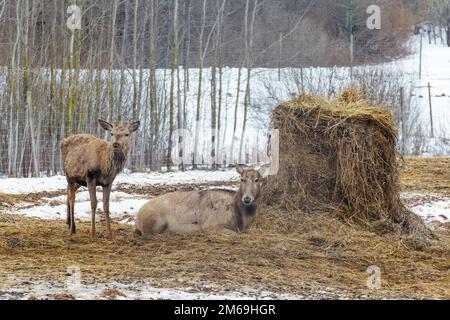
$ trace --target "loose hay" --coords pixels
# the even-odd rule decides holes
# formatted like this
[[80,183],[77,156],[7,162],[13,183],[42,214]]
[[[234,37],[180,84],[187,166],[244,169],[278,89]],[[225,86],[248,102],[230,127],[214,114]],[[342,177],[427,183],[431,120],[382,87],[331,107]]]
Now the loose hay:
[[[8,287],[17,287],[26,282],[33,284],[41,281],[66,283],[67,279],[67,267],[80,266],[83,284],[119,282],[123,283],[144,284],[165,288],[193,288],[204,291],[211,290],[211,284],[218,288],[235,291],[246,287],[255,289],[280,293],[300,294],[310,298],[369,298],[448,299],[450,295],[450,234],[444,230],[436,230],[436,237],[425,246],[410,236],[391,234],[378,235],[363,228],[356,228],[326,212],[305,213],[301,210],[287,210],[263,206],[255,224],[248,232],[232,234],[212,233],[177,236],[157,236],[151,241],[133,237],[133,226],[113,224],[114,240],[110,241],[104,238],[105,224],[99,225],[97,238],[93,241],[89,238],[90,222],[80,222],[78,234],[69,237],[65,221],[50,221],[0,214],[0,279],[6,293]],[[405,167],[420,167],[420,171],[433,175],[436,167],[445,168],[449,159],[405,159]],[[381,268],[382,289],[370,290],[366,287],[368,275],[367,267],[373,265]],[[415,170],[407,169],[408,175],[402,177],[403,189],[410,185],[432,187],[421,183],[422,176],[414,175]],[[450,179],[445,179],[438,190],[445,184],[449,191]]]
[[435,157],[433,158],[405,158],[401,168],[402,182],[402,192],[425,191],[437,193],[448,196],[450,196],[450,158],[440,157]]
[[277,175],[268,177],[263,190],[263,199],[265,204],[288,210],[302,210],[308,213],[323,211],[331,212],[350,222],[370,227],[373,231],[382,232],[399,231],[414,235],[421,239],[429,239],[432,235],[419,218],[406,209],[399,199],[399,182],[398,163],[395,150],[396,140],[396,129],[389,111],[383,108],[372,106],[358,95],[354,89],[343,93],[341,97],[331,101],[316,96],[302,96],[281,104],[273,111],[273,126],[280,131],[280,144],[279,148],[280,168]]
[[[115,237],[112,242],[100,236],[105,230],[104,225],[99,226],[99,237],[93,242],[89,237],[90,222],[80,222],[77,236],[68,236],[64,221],[47,221],[16,216],[0,215],[0,277],[2,281],[10,279],[11,283],[3,288],[17,286],[25,281],[33,283],[56,281],[64,283],[68,280],[67,267],[80,266],[83,284],[119,282],[124,283],[139,283],[166,288],[198,288],[203,291],[211,284],[224,290],[237,290],[245,287],[279,293],[299,294],[320,299],[321,293],[328,288],[333,298],[427,298],[444,299],[450,297],[449,284],[449,261],[450,239],[448,234],[439,232],[440,241],[432,240],[430,245],[419,249],[410,237],[391,235],[379,235],[350,226],[327,214],[306,215],[289,213],[279,210],[262,211],[256,223],[248,232],[238,234],[206,233],[178,236],[157,236],[150,241],[132,237],[133,226],[112,224]],[[367,290],[367,268],[371,265],[378,265],[382,271],[382,290]],[[7,242],[12,237],[21,238],[20,246],[10,247]],[[285,220],[291,221],[288,231]]]

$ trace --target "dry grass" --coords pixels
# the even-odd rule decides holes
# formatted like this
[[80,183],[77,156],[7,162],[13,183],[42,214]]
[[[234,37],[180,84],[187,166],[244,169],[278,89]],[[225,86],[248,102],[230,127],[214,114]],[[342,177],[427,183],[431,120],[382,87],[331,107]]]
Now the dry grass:
[[[107,241],[102,234],[94,242],[89,239],[89,223],[80,223],[77,236],[69,236],[62,221],[46,221],[7,215],[0,215],[0,246],[1,276],[12,274],[34,281],[50,279],[65,280],[67,266],[77,265],[81,267],[83,280],[87,282],[130,281],[144,281],[157,286],[171,287],[198,286],[206,282],[221,286],[225,289],[238,289],[244,286],[260,289],[297,294],[313,293],[320,289],[333,288],[351,297],[449,298],[450,238],[449,233],[438,233],[439,238],[426,245],[408,237],[382,236],[355,228],[325,214],[312,216],[293,212],[289,214],[269,208],[263,208],[257,222],[249,232],[240,234],[225,234],[211,233],[186,236],[160,236],[148,241],[134,238],[132,227],[114,224],[115,240]],[[366,270],[369,265],[376,265],[381,268],[383,289],[371,291],[366,288],[367,275]]]
[[402,164],[401,173],[402,171],[402,191],[430,191],[450,196],[450,158],[441,157],[439,158],[405,158]]
[[[98,239],[91,241],[89,237],[89,223],[78,223],[78,234],[70,237],[63,221],[47,221],[0,214],[0,279],[3,287],[9,285],[2,278],[10,274],[28,281],[65,280],[67,267],[75,265],[80,267],[84,282],[145,282],[151,285],[165,287],[188,287],[201,288],[204,283],[217,285],[224,289],[239,290],[246,286],[257,289],[296,294],[317,296],[317,292],[328,289],[336,293],[338,297],[363,298],[417,298],[450,299],[450,234],[448,230],[436,231],[435,238],[427,242],[422,242],[413,237],[390,234],[381,235],[330,214],[327,209],[312,215],[299,210],[278,209],[268,206],[262,206],[254,226],[246,233],[236,234],[205,233],[186,236],[159,236],[147,241],[135,238],[131,226],[113,224],[114,240],[110,241],[104,237],[105,227],[102,223],[98,225]],[[450,158],[432,159],[405,159],[402,168],[401,190],[448,193],[450,186],[449,166]],[[366,271],[371,264],[381,267],[382,290],[369,290],[366,286],[368,275]],[[0,202],[11,203],[24,200],[38,203],[40,195],[10,196],[0,195]],[[71,299],[71,296],[59,295],[54,299]],[[180,189],[192,188],[185,186]]]

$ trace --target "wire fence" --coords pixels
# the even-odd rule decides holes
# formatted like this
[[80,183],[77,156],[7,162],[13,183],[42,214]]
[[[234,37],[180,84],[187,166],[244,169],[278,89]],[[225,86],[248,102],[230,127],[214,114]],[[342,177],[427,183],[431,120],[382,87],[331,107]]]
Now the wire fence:
[[[59,145],[65,137],[79,133],[91,134],[102,139],[110,137],[98,125],[97,119],[125,121],[141,120],[139,130],[134,135],[127,168],[133,171],[143,172],[163,169],[172,165],[170,156],[180,151],[176,139],[170,139],[174,130],[184,129],[188,136],[182,149],[185,159],[182,168],[199,166],[216,169],[236,163],[256,164],[268,148],[271,112],[280,102],[302,94],[320,95],[332,99],[351,84],[361,88],[371,103],[388,107],[392,112],[399,131],[399,152],[405,156],[424,153],[448,154],[448,131],[435,120],[443,115],[440,98],[433,91],[435,85],[432,80],[424,89],[418,80],[422,75],[422,49],[416,72],[407,73],[391,64],[371,65],[375,56],[392,61],[414,50],[406,46],[400,50],[397,41],[382,42],[369,30],[356,35],[350,46],[346,39],[340,39],[335,50],[318,50],[329,43],[321,38],[315,39],[295,26],[303,26],[301,18],[290,32],[280,34],[280,41],[268,46],[275,57],[271,68],[253,68],[251,63],[260,53],[247,51],[239,67],[230,68],[210,58],[202,68],[185,68],[175,61],[171,69],[158,69],[154,66],[162,61],[153,61],[153,69],[146,69],[152,62],[151,48],[137,44],[133,35],[134,47],[123,38],[123,56],[129,56],[130,49],[134,54],[134,63],[119,62],[112,50],[108,58],[108,70],[97,67],[105,61],[104,52],[115,47],[114,37],[105,44],[106,37],[100,37],[98,47],[94,40],[97,33],[94,24],[89,31],[89,43],[81,38],[82,33],[74,31],[67,33],[64,15],[53,22],[64,27],[41,34],[29,34],[34,43],[30,46],[43,56],[31,56],[35,67],[28,62],[29,47],[12,46],[13,50],[6,50],[10,64],[0,68],[0,177],[50,176],[64,173]],[[326,58],[325,62],[339,61],[348,67],[282,67],[294,63],[307,66],[314,64],[304,56],[314,52],[304,51],[298,61],[292,47],[296,35],[306,44],[310,44]],[[446,29],[424,24],[420,30],[421,50],[424,43],[444,43]],[[64,40],[64,51],[50,64],[48,50],[57,48],[56,34]],[[222,36],[208,29],[213,38],[209,51],[221,54]],[[141,37],[157,44],[150,31],[154,26],[142,23]],[[115,19],[108,19],[111,29],[100,28],[110,36],[114,36]],[[135,26],[143,19],[157,23],[156,17],[137,15]],[[168,56],[172,56],[174,48],[168,48],[164,55],[164,65],[170,65]],[[16,27],[28,21],[29,16],[18,14]],[[85,64],[92,68],[82,69],[81,53],[87,48]],[[37,39],[48,39],[48,46],[39,47]],[[429,112],[429,126],[423,111],[425,106]],[[19,40],[27,40],[29,36],[19,35]],[[10,14],[22,12],[18,6]],[[242,40],[249,45],[251,38]],[[173,31],[181,28],[173,25]],[[53,56],[60,53],[52,50]]]

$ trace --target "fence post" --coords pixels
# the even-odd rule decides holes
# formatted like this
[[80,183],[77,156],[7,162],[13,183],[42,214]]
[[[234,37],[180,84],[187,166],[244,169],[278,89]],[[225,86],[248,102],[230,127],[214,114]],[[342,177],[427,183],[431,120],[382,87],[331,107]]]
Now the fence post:
[[449,48],[450,46],[450,16],[447,21],[447,44]]
[[404,105],[404,87],[401,87],[400,90],[400,111],[401,125],[402,139],[401,152],[402,156],[404,155],[405,151],[405,132]]
[[429,105],[430,116],[431,134],[431,138],[434,138],[433,118],[432,107],[432,102],[431,89],[431,85],[429,81],[428,83],[428,87]]
[[353,85],[353,76],[354,58],[354,36],[353,31],[352,29],[350,36],[350,78]]
[[423,44],[423,34],[422,29],[419,30],[420,34],[420,48],[419,65],[419,80],[423,79],[422,78],[422,62]]
[[304,80],[304,76],[303,67],[300,68],[301,78],[301,95],[305,95]]
[[278,70],[278,81],[281,81],[281,63],[282,59],[283,39],[283,35],[281,31],[279,34],[279,53]]

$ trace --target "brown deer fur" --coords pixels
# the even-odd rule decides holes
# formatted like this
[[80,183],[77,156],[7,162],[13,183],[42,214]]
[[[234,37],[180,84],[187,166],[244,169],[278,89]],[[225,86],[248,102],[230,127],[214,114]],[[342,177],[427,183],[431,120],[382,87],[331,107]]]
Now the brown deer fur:
[[67,138],[61,143],[61,150],[64,163],[64,170],[68,184],[67,203],[67,221],[71,235],[76,232],[74,213],[75,195],[77,190],[82,186],[88,187],[91,205],[91,237],[95,237],[95,213],[97,208],[96,187],[99,186],[103,187],[103,210],[105,214],[108,237],[112,237],[110,225],[109,202],[111,187],[116,175],[122,171],[126,164],[127,159],[127,155],[131,141],[131,133],[137,130],[139,126],[139,122],[134,122],[129,125],[116,123],[112,124],[102,120],[99,120],[100,125],[106,130],[111,132],[111,143],[90,135],[82,134],[74,135]]
[[260,183],[261,175],[258,171],[252,169],[246,170],[238,167],[238,171],[241,175],[241,183],[238,192],[223,190],[208,190],[185,192],[174,192],[152,199],[139,210],[136,220],[135,233],[147,238],[153,234],[168,233],[189,233],[214,229],[240,231],[248,228],[252,223],[256,214],[256,207],[255,202],[259,196],[261,187]]

